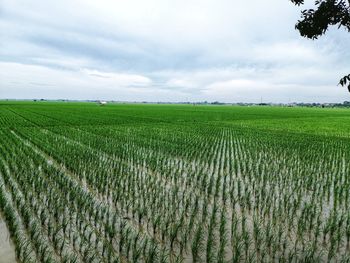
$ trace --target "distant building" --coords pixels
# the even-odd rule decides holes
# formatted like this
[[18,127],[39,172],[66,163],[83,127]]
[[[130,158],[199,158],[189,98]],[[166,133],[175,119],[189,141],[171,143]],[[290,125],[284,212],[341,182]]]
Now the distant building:
[[107,104],[107,101],[99,101],[99,103],[98,101],[99,105],[103,106]]

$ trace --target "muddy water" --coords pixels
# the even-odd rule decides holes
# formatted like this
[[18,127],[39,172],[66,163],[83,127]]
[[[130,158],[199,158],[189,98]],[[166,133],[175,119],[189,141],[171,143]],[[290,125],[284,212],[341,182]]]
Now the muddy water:
[[12,244],[11,243],[9,233],[6,225],[2,218],[0,216],[0,262],[3,263],[15,263],[16,261],[14,248]]

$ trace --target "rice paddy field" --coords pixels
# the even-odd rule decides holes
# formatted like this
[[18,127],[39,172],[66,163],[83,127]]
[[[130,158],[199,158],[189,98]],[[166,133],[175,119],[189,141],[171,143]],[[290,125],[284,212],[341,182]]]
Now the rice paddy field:
[[109,104],[103,107],[92,103],[15,102],[0,102],[0,238],[0,262],[229,262],[350,262],[350,109],[340,109],[218,106]]

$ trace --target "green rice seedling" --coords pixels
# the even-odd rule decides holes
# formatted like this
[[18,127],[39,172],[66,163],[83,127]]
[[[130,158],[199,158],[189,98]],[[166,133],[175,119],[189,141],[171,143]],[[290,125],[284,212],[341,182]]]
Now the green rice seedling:
[[224,208],[221,212],[220,220],[219,235],[219,248],[218,252],[217,261],[222,263],[225,262],[225,251],[226,247],[228,244],[227,232],[226,227],[227,222],[226,217],[226,211]]
[[195,232],[191,247],[192,259],[194,263],[202,261],[201,260],[201,256],[202,258],[201,251],[202,251],[204,247],[203,240],[203,234],[204,236],[202,224],[201,224],[199,225],[198,226],[196,232]]
[[[291,109],[274,107],[190,107],[182,105],[114,105],[98,110],[91,104],[15,104],[0,105],[0,154],[0,209],[10,233],[19,260],[23,262],[67,261],[75,254],[78,261],[112,262],[116,260],[139,262],[172,262],[184,260],[221,262],[225,261],[296,262],[307,260],[346,260],[349,249],[349,177],[350,167],[347,161],[350,157],[348,114],[346,110],[332,109],[326,110],[295,108]],[[20,245],[23,239],[27,245]]]

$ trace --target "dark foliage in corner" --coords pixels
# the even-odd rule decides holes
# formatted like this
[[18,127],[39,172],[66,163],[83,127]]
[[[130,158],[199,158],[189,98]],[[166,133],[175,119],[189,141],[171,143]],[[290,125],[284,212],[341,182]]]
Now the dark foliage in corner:
[[[301,16],[301,20],[298,21],[296,25],[296,29],[300,32],[301,36],[311,39],[316,39],[326,33],[329,26],[336,26],[339,28],[344,28],[350,33],[350,0],[347,1],[343,0],[315,0],[315,9],[311,9],[303,10]],[[347,86],[350,93],[350,74],[344,77],[338,82],[342,86]],[[291,0],[294,4],[299,6],[304,4],[305,0]]]

